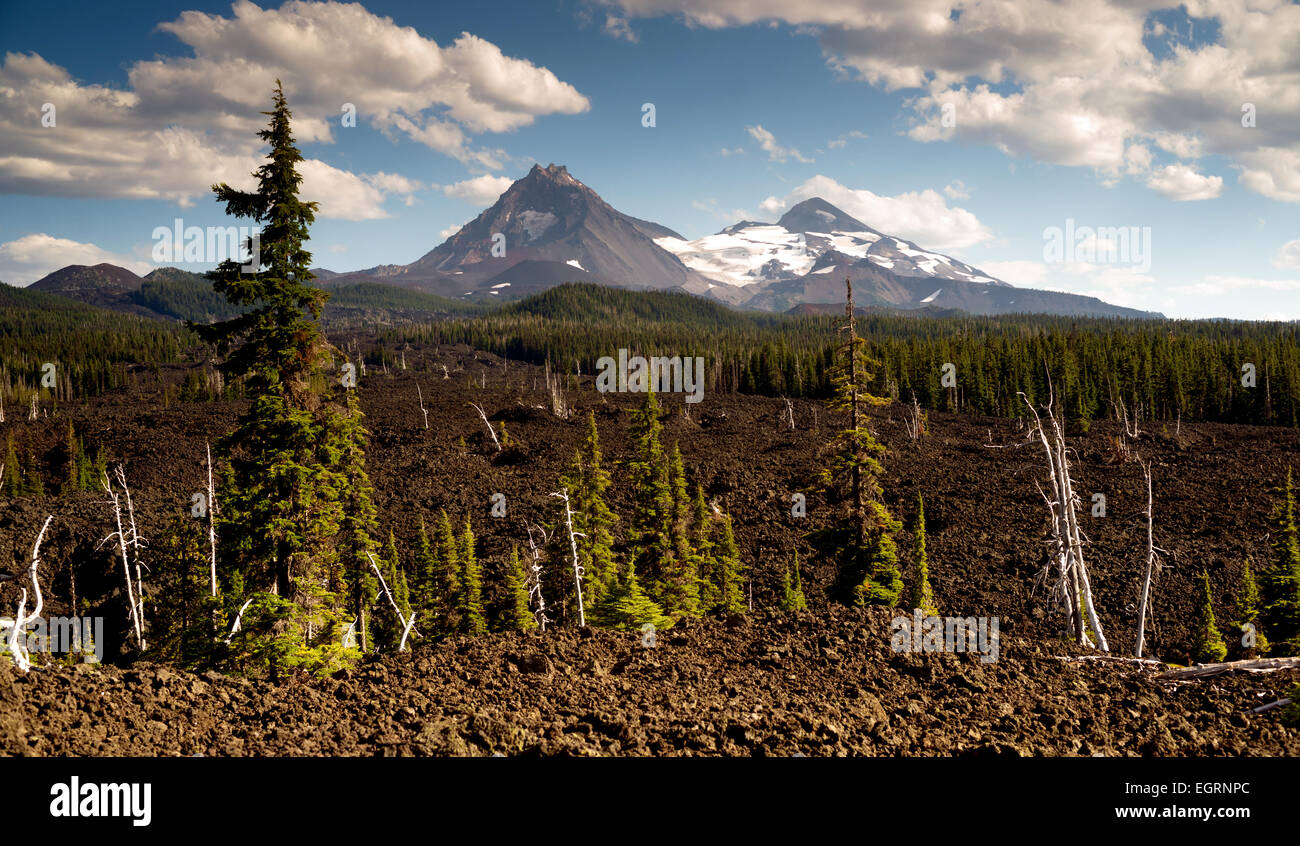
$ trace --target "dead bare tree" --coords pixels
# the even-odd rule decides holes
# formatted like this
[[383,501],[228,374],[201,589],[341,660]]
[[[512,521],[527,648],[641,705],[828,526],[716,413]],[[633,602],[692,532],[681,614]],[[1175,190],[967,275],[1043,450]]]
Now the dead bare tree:
[[1153,574],[1159,564],[1158,554],[1166,551],[1155,546],[1153,540],[1153,503],[1151,470],[1149,464],[1143,463],[1143,467],[1147,486],[1148,502],[1145,514],[1147,521],[1147,565],[1141,595],[1135,653],[1136,658],[1143,658],[1145,625]]
[[215,598],[217,594],[217,579],[215,529],[215,514],[217,510],[217,503],[213,477],[210,444],[205,441],[205,446],[207,457],[207,509],[210,549],[211,596]]
[[[1055,552],[1056,576],[1052,593],[1062,604],[1070,621],[1073,636],[1083,645],[1095,646],[1105,653],[1109,650],[1093,600],[1088,573],[1083,554],[1083,539],[1077,514],[1081,503],[1073,488],[1062,425],[1055,415],[1051,395],[1043,410],[1051,425],[1050,434],[1037,410],[1022,391],[1018,393],[1033,414],[1035,422],[1029,433],[1030,440],[1036,435],[1044,448],[1052,489],[1050,498],[1039,484],[1038,489],[1049,508]],[[1045,582],[1051,577],[1051,559],[1039,577]]]
[[573,560],[576,594],[578,603],[579,625],[585,627],[585,616],[582,589],[582,578],[584,574],[584,570],[579,561],[578,551],[576,541],[576,536],[586,536],[581,533],[575,533],[572,520],[572,512],[567,487],[560,492],[555,492],[550,495],[562,499],[565,505],[566,523],[570,541]]
[[24,675],[31,667],[29,654],[26,647],[26,639],[25,634],[20,641],[19,635],[24,631],[27,625],[40,617],[43,606],[43,599],[38,580],[39,552],[43,538],[53,516],[49,514],[39,533],[32,551],[29,573],[35,596],[35,602],[31,616],[25,614],[27,595],[26,588],[22,589],[10,635],[9,650],[15,664]]
[[[550,621],[546,613],[546,607],[542,587],[543,566],[539,549],[534,540],[533,533],[534,526],[530,524],[527,528],[530,551],[531,564],[527,575],[527,584],[530,603],[534,608],[534,617],[541,632],[545,632],[546,626]],[[537,530],[541,534],[543,547],[548,543],[549,538],[544,528],[538,526]]]
[[495,431],[488,419],[482,407],[475,403],[470,403],[479,414],[489,432],[498,453],[500,453],[502,448]]
[[407,639],[414,625],[415,619],[415,612],[411,613],[409,620],[403,613],[394,598],[372,554],[367,552],[373,569],[379,579],[382,591],[387,598],[403,627],[403,632],[398,648],[399,652],[405,651]]
[[424,427],[427,431],[429,428],[428,417],[428,413],[423,403],[422,395],[422,391],[417,381],[417,395],[420,409],[423,416]]
[[[103,471],[101,485],[109,497],[109,501],[113,508],[117,529],[102,540],[101,545],[116,540],[122,557],[128,602],[133,629],[138,647],[143,651],[146,647],[143,634],[142,609],[136,598],[136,588],[132,585],[131,571],[130,550],[136,546],[134,538],[129,537],[123,525],[121,499],[106,471]],[[118,473],[122,472],[119,464]]]
[[925,429],[925,417],[914,394],[911,409],[905,409],[904,414],[905,427],[908,435],[913,441],[918,441],[924,433]]
[[796,431],[793,406],[791,402],[788,398],[783,397],[785,405],[785,413],[781,415],[782,421],[786,423],[790,431]]

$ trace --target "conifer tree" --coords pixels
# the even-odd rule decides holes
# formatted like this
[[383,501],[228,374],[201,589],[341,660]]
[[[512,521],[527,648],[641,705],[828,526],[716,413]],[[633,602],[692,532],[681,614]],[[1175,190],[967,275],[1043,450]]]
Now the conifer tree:
[[72,422],[69,420],[65,442],[65,451],[67,455],[65,474],[60,493],[68,494],[81,488],[82,465],[84,459]]
[[667,455],[660,441],[661,426],[659,419],[662,410],[652,389],[647,392],[644,405],[632,415],[631,435],[634,455],[629,464],[632,487],[633,509],[630,550],[633,568],[653,586],[658,586],[664,571],[664,566],[673,555],[671,525],[674,510]]
[[26,479],[25,492],[30,495],[37,497],[43,497],[45,492],[42,478],[39,472],[38,464],[29,445],[26,451],[26,458],[25,462],[26,472]]
[[4,466],[4,487],[8,496],[17,497],[24,495],[24,487],[22,470],[19,460],[12,431],[7,436],[6,456]]
[[913,540],[913,565],[915,570],[909,604],[911,608],[921,610],[924,616],[937,616],[938,611],[935,605],[932,588],[928,579],[928,563],[926,529],[923,496],[918,492],[918,507],[912,530]]
[[[408,583],[401,566],[393,532],[390,530],[388,539],[376,561],[386,584],[402,616],[408,618],[411,612]],[[374,599],[374,640],[381,651],[395,651],[399,645],[403,630],[403,625],[388,598],[383,595],[381,585]]]
[[623,568],[612,589],[602,602],[593,608],[589,619],[594,625],[623,630],[638,630],[648,623],[654,625],[656,629],[663,629],[672,625],[673,619],[667,616],[654,600],[647,596],[641,587],[634,567],[630,564]]
[[529,596],[525,571],[516,545],[513,549],[507,570],[505,619],[502,626],[505,630],[528,631],[537,628],[537,623],[530,609]]
[[851,282],[846,279],[847,294],[845,340],[837,349],[835,362],[829,373],[834,392],[831,407],[849,412],[849,428],[841,431],[831,445],[833,452],[831,462],[820,474],[821,488],[847,502],[849,527],[823,530],[814,535],[826,551],[838,560],[842,585],[850,586],[855,604],[896,605],[903,588],[897,561],[897,547],[892,536],[903,528],[890,514],[883,502],[879,479],[882,469],[879,459],[885,450],[868,428],[865,407],[889,401],[872,395],[869,386],[875,362],[867,356],[865,340],[857,334]]
[[806,610],[807,604],[803,591],[797,549],[793,556],[792,565],[788,566],[783,575],[781,609],[787,611],[793,611]]
[[712,513],[705,500],[702,485],[697,484],[694,500],[691,533],[691,550],[695,564],[695,570],[699,577],[699,603],[702,611],[707,611],[715,607],[719,600],[717,562],[714,552],[714,521]]
[[1300,654],[1300,532],[1297,528],[1295,496],[1292,471],[1289,467],[1285,485],[1277,491],[1279,498],[1269,521],[1271,556],[1271,565],[1263,575],[1261,618],[1272,642],[1271,655],[1287,655]]
[[268,127],[258,134],[270,147],[266,162],[254,174],[258,186],[251,193],[220,183],[212,189],[228,215],[261,224],[252,271],[244,272],[238,259],[228,259],[207,274],[216,292],[244,311],[228,321],[190,327],[225,355],[220,367],[227,379],[240,382],[251,402],[231,433],[218,441],[218,454],[225,458],[219,539],[227,584],[238,580],[255,601],[252,616],[245,615],[240,641],[256,660],[270,662],[273,676],[296,665],[326,673],[350,656],[341,641],[347,623],[348,563],[339,561],[339,535],[344,534],[349,492],[359,468],[340,465],[361,433],[356,406],[325,389],[324,369],[335,353],[320,331],[319,316],[329,294],[310,284],[311,255],[305,248],[317,204],[299,199],[301,155],[292,136],[290,110],[278,81]]
[[605,494],[611,483],[608,472],[603,468],[596,422],[592,411],[589,415],[588,436],[582,447],[576,451],[568,473],[561,478],[561,488],[569,491],[580,564],[584,571],[583,585],[584,603],[593,606],[599,604],[613,587],[617,571],[614,552],[614,527],[618,518],[606,504]]
[[439,567],[422,513],[418,521],[418,530],[414,555],[414,574],[411,596],[412,606],[424,621],[436,621],[438,617],[437,598],[439,590]]
[[210,596],[207,539],[198,522],[178,513],[173,517],[151,548],[151,558],[155,565],[152,578],[156,599],[152,604],[149,623],[149,658],[199,670],[212,660],[217,643],[214,625],[222,620],[212,614],[215,602]]
[[698,616],[700,612],[699,589],[699,575],[696,559],[692,552],[688,535],[691,506],[686,484],[683,462],[679,447],[675,444],[669,459],[669,485],[671,504],[667,529],[670,554],[661,566],[662,575],[656,592],[659,603],[668,615]]
[[1207,571],[1202,572],[1202,595],[1196,627],[1193,632],[1192,660],[1203,663],[1212,663],[1222,661],[1226,655],[1227,649],[1217,626],[1213,609],[1211,589]]
[[455,535],[450,519],[444,509],[440,515],[437,544],[437,559],[439,570],[438,599],[440,630],[444,635],[462,631],[462,558],[460,544]]
[[461,591],[461,632],[471,635],[480,635],[487,633],[487,623],[482,600],[482,589],[481,568],[476,555],[475,542],[470,521],[468,518],[461,539],[459,552],[461,567],[460,579]]
[[731,518],[729,514],[723,517],[721,535],[717,547],[715,572],[717,580],[716,587],[718,599],[714,610],[726,614],[744,614],[747,610],[743,592],[744,570],[734,536]]
[[1244,563],[1241,585],[1236,597],[1237,627],[1244,630],[1247,625],[1255,626],[1253,647],[1248,647],[1258,654],[1266,654],[1269,650],[1269,645],[1260,620],[1260,591],[1249,560]]

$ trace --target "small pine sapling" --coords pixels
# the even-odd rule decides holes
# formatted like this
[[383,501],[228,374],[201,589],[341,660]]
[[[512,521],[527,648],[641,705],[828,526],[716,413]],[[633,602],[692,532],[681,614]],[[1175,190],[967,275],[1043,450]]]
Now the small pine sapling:
[[1202,585],[1201,591],[1202,595],[1196,626],[1193,633],[1191,656],[1193,660],[1202,663],[1214,663],[1222,661],[1226,657],[1227,649],[1217,626],[1213,609],[1211,587],[1207,572],[1203,570],[1201,581]]

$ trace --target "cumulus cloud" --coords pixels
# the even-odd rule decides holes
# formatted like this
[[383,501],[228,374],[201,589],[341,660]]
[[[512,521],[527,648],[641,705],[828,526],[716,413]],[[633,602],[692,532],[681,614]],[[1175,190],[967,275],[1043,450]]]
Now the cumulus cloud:
[[0,245],[0,280],[11,285],[25,286],[60,268],[70,265],[91,265],[109,263],[124,267],[138,274],[144,274],[153,270],[153,265],[119,254],[105,250],[93,244],[53,236],[43,233],[27,235]]
[[1300,239],[1296,239],[1288,242],[1279,249],[1273,260],[1273,266],[1284,269],[1296,269],[1300,270]]
[[442,191],[449,197],[462,200],[476,206],[488,206],[494,203],[513,183],[512,179],[502,176],[483,175],[478,177],[442,187]]
[[1197,173],[1193,168],[1183,165],[1166,165],[1152,173],[1146,182],[1147,186],[1168,198],[1177,201],[1189,201],[1211,199],[1220,196],[1222,188],[1222,178],[1218,176],[1207,176]]
[[943,192],[948,198],[956,200],[962,200],[970,198],[969,190],[962,180],[955,180],[943,188]]
[[603,29],[606,34],[612,37],[625,40],[631,43],[637,43],[639,39],[637,35],[632,29],[627,19],[614,14],[607,14]]
[[[603,0],[630,19],[675,14],[691,25],[715,28],[782,22],[818,39],[832,69],[888,91],[917,90],[908,100],[911,137],[923,141],[956,140],[992,146],[1012,156],[1093,169],[1107,184],[1125,176],[1144,177],[1153,166],[1151,147],[1183,168],[1206,156],[1221,156],[1239,171],[1239,183],[1249,190],[1284,202],[1300,202],[1300,63],[1295,61],[1295,35],[1300,29],[1300,5],[1284,0],[889,0],[867,3],[840,0]],[[1242,126],[1243,110],[1250,103],[1259,112],[1255,127]],[[1156,12],[1182,18],[1175,27],[1158,23]],[[1153,179],[1152,189],[1161,191],[1171,176]],[[1194,28],[1198,35],[1213,33],[1213,40],[1184,35]]]
[[797,149],[784,147],[778,144],[773,134],[760,125],[746,127],[746,130],[751,137],[759,143],[760,148],[768,154],[769,160],[779,162],[785,162],[788,158],[803,163],[810,163],[814,160],[804,157]]
[[830,149],[844,148],[849,140],[865,139],[869,136],[867,134],[856,130],[852,130],[828,141],[827,146]]
[[[346,103],[354,108],[358,120],[390,135],[406,137],[477,169],[500,169],[505,157],[499,149],[475,147],[469,134],[511,131],[546,115],[579,113],[590,108],[586,97],[545,68],[504,54],[495,44],[465,32],[446,46],[366,10],[361,4],[286,2],[277,9],[263,9],[248,0],[237,0],[229,16],[188,11],[158,28],[177,37],[193,54],[136,61],[129,69],[126,89],[78,82],[64,69],[35,54],[6,54],[0,73],[0,189],[8,193],[168,199],[185,205],[206,194],[212,181],[247,183],[247,174],[261,163],[261,146],[256,138],[275,79],[281,79],[294,114],[294,132],[301,143],[329,143],[340,132]],[[383,215],[376,207],[393,192],[410,201],[413,191],[392,190],[392,178],[333,174],[318,165],[314,178],[322,187],[320,216],[361,219]],[[338,190],[348,180],[362,183],[362,196],[349,202]],[[42,104],[55,104],[56,127],[41,126]]]
[[887,233],[905,238],[929,249],[957,249],[971,246],[992,239],[992,233],[974,214],[962,208],[950,207],[942,195],[933,190],[908,192],[894,196],[882,196],[865,189],[852,189],[829,177],[819,174],[805,181],[790,192],[782,201],[786,206],[814,197],[820,197],[870,226]]

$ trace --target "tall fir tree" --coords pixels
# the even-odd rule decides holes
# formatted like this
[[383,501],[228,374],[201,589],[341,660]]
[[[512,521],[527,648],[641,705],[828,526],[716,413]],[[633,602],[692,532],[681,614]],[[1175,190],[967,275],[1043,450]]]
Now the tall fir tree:
[[1262,607],[1260,615],[1272,645],[1270,655],[1289,655],[1300,654],[1300,534],[1296,520],[1296,501],[1292,471],[1289,467],[1285,484],[1277,491],[1278,499],[1269,520],[1271,556],[1270,566],[1262,576]]
[[662,410],[652,389],[647,392],[643,406],[633,414],[631,428],[633,457],[629,464],[633,504],[630,550],[634,570],[650,585],[657,588],[674,553],[671,530],[674,508],[667,455],[660,441],[662,426],[659,420]]
[[19,497],[25,494],[23,475],[12,431],[7,436],[6,456],[4,464],[4,478],[3,483],[6,493],[12,497]]
[[846,322],[843,328],[845,339],[838,347],[829,378],[834,392],[830,407],[849,413],[849,426],[831,442],[832,456],[829,465],[820,473],[821,488],[847,505],[848,526],[823,530],[814,535],[825,552],[837,559],[842,587],[849,587],[855,604],[896,605],[903,588],[893,536],[903,528],[883,504],[879,478],[883,471],[879,459],[886,451],[870,431],[865,408],[889,402],[870,393],[869,386],[876,363],[867,356],[866,342],[857,332],[851,282],[846,278]]
[[661,564],[661,576],[657,585],[656,597],[664,612],[673,616],[700,616],[700,577],[689,539],[691,503],[686,484],[684,465],[679,447],[675,444],[668,460],[668,474],[671,503],[667,527],[669,555]]
[[468,518],[461,539],[459,552],[461,568],[460,580],[461,590],[461,629],[463,633],[476,636],[487,633],[487,622],[483,604],[481,567],[477,557],[471,523]]
[[1212,594],[1208,573],[1203,570],[1201,581],[1201,600],[1191,648],[1191,656],[1194,661],[1205,663],[1213,663],[1222,661],[1226,655],[1227,649],[1217,625],[1213,609]]
[[717,598],[716,604],[713,610],[726,614],[744,614],[747,610],[744,594],[744,569],[734,534],[731,516],[728,514],[723,517],[720,537],[716,549],[716,562],[715,571]]
[[252,618],[245,618],[242,643],[276,675],[296,665],[325,672],[351,657],[342,640],[348,620],[345,566],[340,561],[338,536],[344,531],[349,474],[342,463],[352,441],[360,435],[355,406],[325,389],[324,371],[334,352],[320,331],[319,316],[329,294],[310,284],[311,255],[305,248],[317,204],[299,199],[301,154],[292,135],[290,110],[278,80],[268,127],[258,134],[270,147],[266,162],[255,172],[256,190],[242,191],[223,183],[211,187],[228,215],[261,224],[260,235],[247,243],[255,270],[246,273],[237,259],[228,259],[207,274],[215,290],[244,312],[227,321],[190,327],[225,355],[220,368],[229,381],[239,380],[250,402],[231,433],[218,441],[218,452],[225,460],[219,535],[227,585],[237,582],[258,601]]
[[649,597],[641,587],[634,567],[629,563],[619,574],[613,587],[600,604],[592,608],[589,620],[593,625],[624,630],[640,630],[645,624],[651,624],[657,629],[669,628],[673,623],[673,619],[667,616],[654,600]]
[[912,529],[913,542],[912,559],[914,571],[909,607],[921,610],[924,616],[938,616],[938,611],[934,601],[933,592],[928,576],[928,561],[926,528],[923,496],[918,492],[917,503],[917,510]]
[[436,547],[436,556],[439,570],[438,585],[438,611],[439,631],[445,635],[462,631],[462,556],[460,542],[456,537],[452,523],[444,509],[440,514]]
[[694,560],[695,571],[699,577],[699,606],[702,611],[709,611],[717,605],[719,598],[717,567],[715,552],[713,515],[705,500],[702,485],[697,484],[693,505],[691,533],[691,550]]
[[[1262,627],[1260,616],[1261,593],[1250,562],[1248,559],[1244,564],[1241,582],[1236,598],[1237,627],[1243,630],[1243,647],[1257,654],[1266,654],[1269,650],[1269,644]],[[1245,634],[1249,625],[1254,627],[1253,644],[1248,643]]]
[[604,468],[595,416],[591,411],[588,421],[588,434],[583,446],[576,451],[568,472],[561,479],[561,486],[569,491],[579,562],[583,569],[583,588],[584,602],[591,607],[599,604],[613,587],[617,572],[614,550],[614,529],[618,519],[605,501],[605,494],[611,484],[610,476]]
[[529,631],[537,628],[537,623],[530,609],[529,596],[526,574],[516,545],[512,550],[506,573],[506,593],[502,629],[509,631]]

